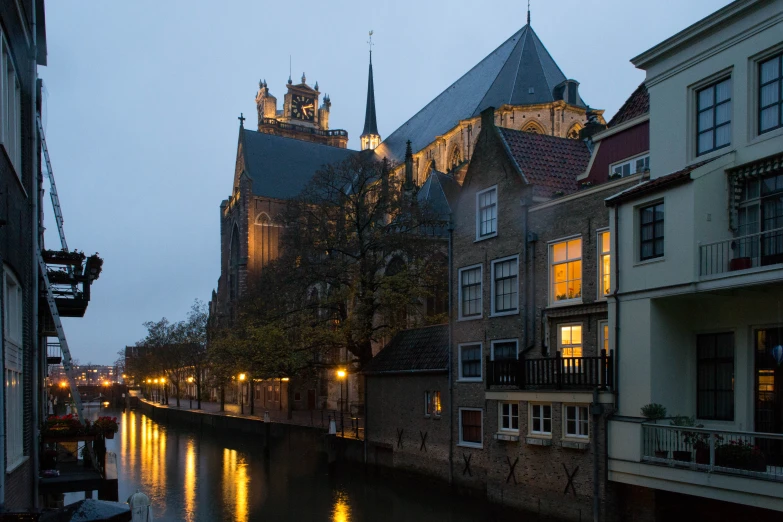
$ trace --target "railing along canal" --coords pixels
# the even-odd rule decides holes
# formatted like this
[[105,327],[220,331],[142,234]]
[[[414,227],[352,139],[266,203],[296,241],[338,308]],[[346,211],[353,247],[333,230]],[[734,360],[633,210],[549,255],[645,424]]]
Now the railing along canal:
[[602,350],[600,356],[588,357],[561,357],[559,352],[552,358],[511,360],[502,360],[492,361],[488,356],[486,360],[487,374],[487,387],[494,386],[509,386],[519,388],[553,388],[557,389],[570,388],[612,388],[614,379],[613,353]]
[[642,426],[642,461],[708,472],[720,472],[760,479],[783,481],[783,434],[714,430],[694,427],[671,426],[647,423]]

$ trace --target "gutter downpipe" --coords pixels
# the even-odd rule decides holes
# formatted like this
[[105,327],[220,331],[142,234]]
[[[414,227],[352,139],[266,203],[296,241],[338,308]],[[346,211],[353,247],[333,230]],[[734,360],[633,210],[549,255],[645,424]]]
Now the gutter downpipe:
[[33,505],[37,509],[39,505],[39,494],[38,475],[40,455],[37,442],[40,425],[40,418],[43,412],[40,402],[42,395],[39,390],[40,380],[43,373],[43,363],[46,359],[41,359],[40,340],[38,329],[39,269],[38,259],[39,255],[42,226],[39,211],[39,179],[40,167],[39,163],[40,147],[40,138],[37,126],[37,113],[38,89],[37,66],[38,61],[37,48],[37,8],[33,4],[32,13],[31,34],[33,62],[31,74],[31,87],[32,91],[31,100],[30,122],[33,133],[31,161],[32,165],[31,174],[32,191],[31,189],[33,223],[32,254],[33,265],[31,302],[32,318],[31,325],[32,355],[32,401],[33,407],[31,427],[33,440],[31,440]]
[[454,436],[453,429],[454,425],[453,420],[454,413],[453,402],[453,377],[452,360],[453,348],[452,344],[453,340],[453,235],[454,229],[453,214],[450,214],[448,228],[449,237],[448,244],[448,316],[449,320],[448,337],[448,378],[449,400],[449,452],[448,456],[449,470],[449,484],[453,485],[453,448]]

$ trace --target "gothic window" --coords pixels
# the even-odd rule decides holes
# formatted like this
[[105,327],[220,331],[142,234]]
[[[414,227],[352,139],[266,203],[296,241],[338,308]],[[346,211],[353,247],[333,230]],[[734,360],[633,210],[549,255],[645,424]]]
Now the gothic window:
[[265,226],[269,226],[272,225],[272,221],[270,217],[267,213],[263,212],[262,212],[257,216],[256,220],[256,224]]
[[580,135],[581,126],[577,123],[575,123],[568,132],[567,134],[567,138],[570,139],[579,139]]
[[239,238],[239,233],[238,226],[235,224],[232,231],[229,253],[228,271],[229,292],[231,300],[238,298],[239,292]]
[[541,126],[541,125],[534,121],[529,121],[522,129],[523,131],[535,134],[547,134]]
[[449,165],[449,170],[453,170],[457,167],[462,163],[462,155],[459,146],[454,146],[451,155]]

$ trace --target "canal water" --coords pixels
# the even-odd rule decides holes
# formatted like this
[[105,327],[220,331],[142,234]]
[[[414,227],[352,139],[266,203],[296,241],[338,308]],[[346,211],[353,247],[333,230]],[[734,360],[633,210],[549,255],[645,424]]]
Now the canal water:
[[[452,522],[520,520],[521,514],[501,510],[483,500],[454,495],[441,487],[399,479],[394,480],[365,473],[361,467],[348,467],[329,474],[324,454],[317,453],[317,448],[304,448],[283,444],[266,460],[259,445],[249,436],[201,433],[178,427],[157,424],[141,412],[102,410],[101,415],[117,415],[121,428],[113,440],[107,440],[107,450],[118,454],[119,498],[125,500],[138,489],[152,498],[154,521],[218,522],[275,520],[280,521],[319,521],[342,522],[381,521],[445,521]],[[82,498],[83,494],[68,494],[66,504]],[[92,411],[90,417],[97,417],[98,411]],[[533,521],[534,517],[524,516],[524,520]]]

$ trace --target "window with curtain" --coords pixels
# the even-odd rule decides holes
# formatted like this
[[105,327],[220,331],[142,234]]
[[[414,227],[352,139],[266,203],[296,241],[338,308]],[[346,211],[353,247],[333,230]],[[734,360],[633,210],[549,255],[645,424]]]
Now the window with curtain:
[[518,357],[518,344],[516,340],[510,341],[494,341],[492,344],[492,357],[494,361],[511,360],[516,360]]
[[758,108],[759,134],[765,133],[783,126],[783,53],[760,62],[759,67],[759,104]]
[[481,380],[481,367],[482,345],[479,344],[460,345],[459,350],[460,357],[459,362],[460,369],[459,378],[464,379]]
[[697,417],[701,419],[714,420],[734,420],[734,334],[730,333],[705,334],[697,336]]
[[783,263],[783,174],[773,174],[759,178],[746,180],[743,185],[737,213],[737,239],[732,243],[733,258],[749,258],[748,267],[762,266],[779,263]]

